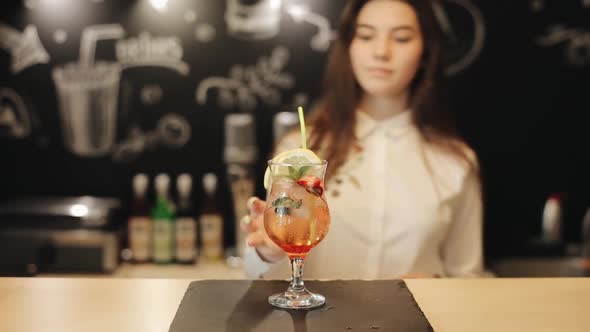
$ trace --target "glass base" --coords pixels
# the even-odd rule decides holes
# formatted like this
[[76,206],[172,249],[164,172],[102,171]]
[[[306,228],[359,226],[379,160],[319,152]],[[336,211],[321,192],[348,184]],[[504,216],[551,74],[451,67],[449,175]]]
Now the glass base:
[[287,309],[311,309],[323,306],[325,303],[325,298],[323,295],[311,293],[304,288],[301,290],[295,290],[290,288],[285,292],[276,294],[269,296],[268,300],[270,304],[276,307]]

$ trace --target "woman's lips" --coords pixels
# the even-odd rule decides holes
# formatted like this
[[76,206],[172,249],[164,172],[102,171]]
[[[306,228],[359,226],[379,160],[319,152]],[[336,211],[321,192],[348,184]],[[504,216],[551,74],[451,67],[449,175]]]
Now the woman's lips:
[[372,76],[382,78],[386,78],[392,75],[393,74],[393,70],[385,68],[375,67],[370,67],[372,68],[368,68],[367,70]]

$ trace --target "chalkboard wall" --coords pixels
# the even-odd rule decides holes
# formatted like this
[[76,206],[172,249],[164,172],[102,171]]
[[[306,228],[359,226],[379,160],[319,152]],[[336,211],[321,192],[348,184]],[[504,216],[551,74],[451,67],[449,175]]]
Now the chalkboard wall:
[[[32,0],[0,3],[0,199],[36,195],[86,195],[113,196],[128,200],[132,175],[141,171],[153,176],[161,171],[174,175],[187,171],[198,179],[208,171],[220,175],[222,199],[229,202],[222,156],[224,117],[230,113],[249,113],[255,115],[259,153],[257,193],[263,195],[260,178],[272,141],[272,118],[278,111],[294,111],[296,105],[310,106],[318,96],[322,72],[343,1],[337,0],[117,1],[109,0]],[[459,120],[460,129],[481,160],[485,182],[486,234],[486,254],[491,257],[524,254],[526,241],[540,233],[543,205],[550,193],[565,193],[565,240],[579,241],[580,220],[590,204],[590,168],[588,128],[590,61],[590,1],[490,1],[446,0],[434,5],[447,39],[447,74],[451,105]],[[231,245],[232,223],[227,223],[226,240]],[[224,207],[229,220],[233,210],[227,202]],[[194,192],[198,201],[203,195],[198,185]]]

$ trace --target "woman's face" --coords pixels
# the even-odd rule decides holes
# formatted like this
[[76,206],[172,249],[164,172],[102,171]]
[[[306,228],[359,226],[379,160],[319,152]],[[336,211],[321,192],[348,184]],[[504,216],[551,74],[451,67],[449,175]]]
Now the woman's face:
[[358,82],[366,94],[376,96],[397,96],[405,93],[413,80],[420,65],[423,52],[423,42],[422,35],[415,10],[405,2],[393,0],[373,0],[366,3],[359,13],[356,23],[355,33],[350,46],[349,52],[353,71]]

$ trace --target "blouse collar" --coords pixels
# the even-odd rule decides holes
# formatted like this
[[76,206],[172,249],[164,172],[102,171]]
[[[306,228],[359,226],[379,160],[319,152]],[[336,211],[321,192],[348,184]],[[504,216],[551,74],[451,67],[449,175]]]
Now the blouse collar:
[[413,127],[411,110],[404,111],[398,114],[383,120],[376,120],[363,111],[359,110],[357,113],[357,122],[355,128],[355,134],[357,139],[361,140],[367,137],[374,132],[380,130],[385,130],[395,136],[402,134]]

